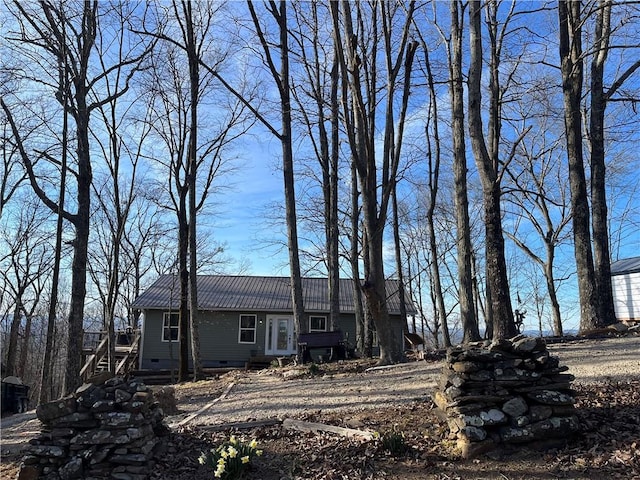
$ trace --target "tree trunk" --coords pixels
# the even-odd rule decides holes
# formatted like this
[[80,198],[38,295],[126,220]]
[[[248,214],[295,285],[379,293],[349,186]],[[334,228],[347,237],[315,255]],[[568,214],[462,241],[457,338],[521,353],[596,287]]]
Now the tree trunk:
[[26,317],[23,342],[20,356],[19,375],[20,378],[26,378],[26,367],[28,363],[28,358],[30,338],[31,337],[32,321],[33,315],[29,313]]
[[398,282],[398,289],[400,312],[401,319],[404,319],[403,330],[404,332],[408,333],[408,325],[407,320],[405,290],[404,275],[402,263],[399,214],[397,200],[397,182],[394,182],[392,193],[392,208],[393,228],[394,248]]
[[21,321],[22,310],[21,299],[22,293],[17,292],[12,320],[10,325],[9,342],[6,355],[6,365],[5,363],[6,376],[12,376],[16,375],[16,365],[18,357],[18,340]]
[[328,219],[329,223],[328,227],[327,244],[329,255],[328,269],[330,286],[330,306],[331,330],[335,330],[340,314],[340,270],[339,251],[338,202],[339,178],[338,173],[340,150],[339,138],[340,130],[338,91],[339,83],[339,66],[336,58],[331,73],[331,148],[329,166],[329,172]]
[[299,334],[307,331],[307,326],[303,320],[304,309],[297,229],[297,222],[293,157],[291,110],[288,35],[286,0],[281,0],[279,16],[280,35],[281,69],[280,75],[281,87],[280,91],[282,108],[281,114],[282,120],[282,136],[283,172],[285,200],[285,209],[291,281],[292,287],[292,299],[294,320]]
[[554,249],[553,245],[547,245],[547,260],[544,265],[546,285],[552,309],[554,335],[561,338],[563,335],[563,327],[561,319],[560,307],[556,291],[553,269]]
[[112,238],[113,243],[113,267],[109,274],[109,281],[106,314],[108,341],[108,365],[109,371],[115,373],[116,367],[116,360],[115,356],[116,352],[115,316],[116,291],[119,274],[119,242],[114,234]]
[[352,160],[350,167],[351,171],[351,211],[350,253],[349,258],[351,266],[352,276],[352,280],[354,284],[354,304],[356,327],[355,349],[358,353],[367,356],[366,345],[365,339],[366,325],[366,318],[361,287],[361,279],[359,263],[360,255],[360,230],[359,226],[360,220],[360,214],[359,196],[357,174],[355,164]]
[[[68,111],[64,108],[63,115],[61,164],[61,176],[59,186],[58,206],[56,213],[56,234],[54,258],[48,311],[46,340],[43,360],[38,403],[42,404],[50,400],[49,395],[52,376],[52,358],[54,343],[55,326],[57,315],[58,293],[61,258],[62,253],[63,215],[65,204],[68,142]],[[62,102],[65,106],[68,101],[68,70],[65,56],[59,59],[58,67],[60,71],[60,77],[63,83],[62,87]],[[61,29],[65,33],[65,25],[61,24]]]
[[[370,309],[368,298],[364,293],[363,284],[359,284],[359,289],[363,298],[364,312],[364,323],[363,340],[364,344],[363,351],[365,357],[370,358],[373,356],[374,324],[371,308]],[[366,237],[366,230],[363,229],[362,236],[362,256],[365,275],[365,280],[371,268],[370,265],[371,258],[369,254],[370,244]]]
[[[434,314],[436,326],[439,322],[442,327],[443,343],[445,348],[451,347],[451,342],[440,274],[439,259],[439,254],[437,246],[435,223],[435,209],[438,196],[441,158],[441,148],[439,132],[438,100],[435,88],[435,83],[432,73],[428,47],[423,39],[424,54],[430,103],[430,118],[427,120],[433,123],[433,133],[434,149],[431,144],[429,126],[425,127],[425,134],[427,145],[429,204],[426,216],[429,238],[429,249],[432,261],[431,263],[432,285],[434,300]],[[439,348],[439,337],[436,329],[435,336],[436,348]],[[454,102],[458,108],[462,106],[452,100],[452,107]],[[461,94],[461,90],[455,93]],[[466,199],[466,187],[464,194]],[[453,71],[453,61],[451,65]],[[451,84],[453,86],[453,77]]]
[[81,369],[83,338],[84,306],[86,291],[86,280],[88,253],[88,244],[90,229],[92,169],[91,168],[89,138],[89,113],[85,102],[88,94],[84,85],[79,83],[84,82],[86,78],[77,79],[76,90],[76,102],[78,110],[76,117],[78,144],[77,157],[78,167],[77,188],[77,211],[74,224],[76,232],[73,244],[74,250],[72,265],[71,296],[68,331],[67,356],[67,365],[65,375],[64,389],[65,393],[70,393],[80,385],[81,381],[79,374]]
[[[38,403],[41,404],[50,400],[49,395],[52,376],[52,359],[54,344],[55,326],[57,315],[57,304],[60,264],[61,260],[62,240],[62,231],[63,219],[61,211],[57,214],[56,240],[51,285],[51,289],[47,319],[46,339],[43,360]],[[65,173],[63,173],[60,184],[60,195],[59,200],[60,210],[64,208]],[[63,160],[63,172],[65,171],[67,161]]]
[[480,336],[473,303],[473,294],[471,260],[472,250],[468,208],[467,165],[465,139],[462,63],[462,3],[458,0],[451,0],[451,36],[452,52],[450,62],[450,87],[453,145],[453,168],[455,188],[456,233],[458,278],[459,284],[458,291],[460,316],[463,328],[463,342],[467,342],[479,340]]
[[80,385],[80,376],[83,340],[84,305],[86,293],[86,279],[90,228],[92,169],[90,155],[89,128],[90,113],[87,104],[89,89],[87,83],[87,67],[96,36],[96,3],[85,2],[83,14],[83,41],[81,56],[78,60],[80,72],[78,76],[72,79],[75,87],[75,110],[72,114],[76,123],[77,149],[77,190],[76,195],[77,211],[74,217],[75,237],[73,244],[73,252],[70,308],[68,326],[67,361],[64,384],[64,393],[70,393]]
[[496,47],[492,43],[490,63],[490,96],[488,141],[491,148],[487,149],[482,126],[481,82],[482,72],[482,57],[481,6],[480,1],[473,1],[469,3],[470,39],[471,48],[468,86],[469,110],[469,130],[473,152],[482,183],[485,231],[487,288],[491,298],[487,308],[491,311],[493,327],[492,340],[499,340],[513,336],[517,333],[512,311],[504,252],[500,199],[501,193],[498,156],[498,147],[500,136],[499,82],[498,78],[499,60]]
[[[186,199],[187,192],[183,189],[180,193],[180,205],[177,212],[178,218],[178,262],[180,293],[179,314],[178,363],[178,382],[186,382],[189,377],[188,334],[190,321],[189,318],[189,277],[188,264],[189,230],[187,218]],[[173,348],[169,343],[169,348]]]
[[576,263],[581,314],[579,331],[583,332],[603,326],[598,317],[597,292],[595,286],[595,277],[591,245],[587,191],[582,148],[582,121],[580,109],[583,79],[583,64],[581,40],[581,21],[580,17],[581,3],[564,0],[560,0],[558,5],[560,41],[560,53],[564,109],[565,135],[567,146],[574,246],[574,252]]
[[500,186],[494,184],[493,192],[484,192],[484,214],[486,237],[486,269],[488,290],[492,293],[490,307],[493,318],[493,341],[512,337],[518,334],[513,317],[513,313],[508,285],[506,264],[504,254],[504,239],[502,229],[500,201]]
[[[600,0],[596,21],[596,30],[594,40],[595,52],[591,65],[591,76],[590,133],[589,139],[591,150],[591,200],[594,255],[594,278],[597,294],[600,325],[608,325],[616,323],[610,265],[611,261],[610,254],[606,189],[605,134],[605,112],[607,104],[607,100],[617,87],[611,88],[609,93],[605,94],[604,87],[604,78],[605,64],[608,56],[611,32],[610,21],[612,4],[611,0]],[[631,72],[638,67],[638,62],[627,71]],[[619,86],[622,82],[616,82]]]
[[[402,345],[402,339],[398,337],[399,332],[394,329],[390,321],[386,299],[385,280],[382,255],[383,249],[383,230],[377,223],[376,205],[368,202],[367,195],[363,195],[364,224],[367,235],[369,263],[369,268],[366,274],[363,290],[377,332],[380,351],[378,364],[383,365],[396,363],[402,360],[404,356]],[[370,187],[376,188],[375,184]]]
[[263,49],[268,60],[268,66],[277,86],[280,98],[281,132],[277,135],[281,143],[285,202],[285,219],[286,219],[293,313],[296,331],[302,333],[307,331],[307,324],[303,321],[304,309],[298,240],[294,173],[293,160],[290,70],[289,69],[289,48],[287,12],[287,4],[286,0],[281,0],[277,5],[275,1],[269,4],[269,11],[276,21],[279,29],[280,72],[276,70],[276,66],[271,59],[271,46],[267,41],[260,25],[260,21],[251,1],[246,2]]
[[186,52],[188,57],[190,85],[190,124],[188,148],[187,173],[188,193],[188,233],[189,265],[190,319],[191,349],[194,381],[204,378],[200,356],[199,316],[197,281],[197,217],[196,184],[198,165],[197,153],[198,113],[198,107],[200,90],[199,61],[196,43],[194,36],[192,10],[190,1],[182,4],[185,16],[186,36]]

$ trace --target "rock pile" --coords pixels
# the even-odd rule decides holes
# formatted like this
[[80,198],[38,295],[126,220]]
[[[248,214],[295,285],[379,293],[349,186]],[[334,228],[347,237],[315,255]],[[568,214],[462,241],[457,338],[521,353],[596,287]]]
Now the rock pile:
[[139,480],[146,479],[154,465],[153,458],[154,450],[167,430],[162,420],[163,414],[149,388],[142,383],[134,380],[126,381],[121,377],[113,377],[102,383],[87,383],[78,388],[72,395],[38,406],[36,413],[43,425],[41,433],[30,441],[29,453],[23,459],[18,479],[40,478],[49,480],[84,479],[106,479]]
[[574,409],[575,400],[570,384],[574,377],[565,373],[567,367],[560,366],[558,358],[550,356],[543,339],[521,336],[499,342],[479,342],[449,348],[438,391],[435,396],[435,402],[448,423],[451,439],[456,440],[459,453],[466,458],[490,451],[500,446],[528,444],[537,448],[548,446],[550,439],[565,439],[578,429],[578,421]]

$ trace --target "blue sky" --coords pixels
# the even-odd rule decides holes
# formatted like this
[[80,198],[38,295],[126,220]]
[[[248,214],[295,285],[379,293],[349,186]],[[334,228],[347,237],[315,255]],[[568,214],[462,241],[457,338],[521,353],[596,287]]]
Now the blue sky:
[[265,209],[272,203],[284,204],[284,198],[282,173],[279,167],[281,160],[280,143],[268,133],[263,133],[258,139],[251,135],[246,135],[246,139],[238,149],[240,167],[224,180],[228,182],[226,190],[217,196],[216,201],[220,202],[216,209],[216,215],[212,222],[214,239],[225,244],[225,252],[237,261],[245,259],[249,262],[249,274],[260,275],[289,275],[287,252],[261,243],[267,237],[273,237],[273,229],[264,221]]

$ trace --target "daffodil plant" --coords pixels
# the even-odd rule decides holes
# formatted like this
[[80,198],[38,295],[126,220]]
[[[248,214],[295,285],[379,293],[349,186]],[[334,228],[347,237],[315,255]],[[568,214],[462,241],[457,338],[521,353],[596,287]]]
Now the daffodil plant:
[[262,450],[257,450],[257,443],[255,439],[247,443],[240,441],[233,435],[228,440],[216,448],[211,449],[209,453],[203,452],[199,458],[199,463],[203,465],[208,465],[214,468],[214,477],[226,480],[237,480],[242,478],[244,471],[248,468],[252,458],[262,455]]

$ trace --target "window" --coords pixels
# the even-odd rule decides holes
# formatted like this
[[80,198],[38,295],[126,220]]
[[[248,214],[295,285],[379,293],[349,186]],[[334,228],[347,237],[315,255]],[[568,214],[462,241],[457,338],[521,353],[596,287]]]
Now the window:
[[179,324],[179,313],[169,312],[165,312],[163,315],[163,323],[162,340],[163,342],[176,341],[178,340]]
[[322,332],[327,331],[327,324],[326,317],[320,316],[310,316],[309,321],[309,332]]
[[239,343],[254,344],[256,340],[256,335],[257,315],[240,315],[239,324]]

